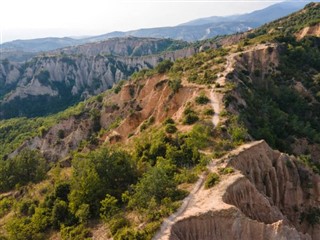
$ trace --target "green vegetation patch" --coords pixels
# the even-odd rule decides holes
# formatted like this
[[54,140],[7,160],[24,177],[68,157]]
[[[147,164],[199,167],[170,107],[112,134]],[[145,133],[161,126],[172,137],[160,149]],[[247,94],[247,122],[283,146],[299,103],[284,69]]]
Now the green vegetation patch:
[[217,184],[220,180],[220,176],[216,173],[212,172],[214,173],[209,173],[205,182],[205,188],[207,189],[211,188]]

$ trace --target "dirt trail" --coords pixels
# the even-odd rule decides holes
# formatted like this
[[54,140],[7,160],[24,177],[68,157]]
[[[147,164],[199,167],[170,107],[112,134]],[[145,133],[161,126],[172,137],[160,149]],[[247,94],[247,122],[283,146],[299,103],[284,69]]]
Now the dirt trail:
[[[213,85],[210,93],[210,97],[211,105],[214,111],[214,114],[212,118],[212,122],[215,128],[218,125],[221,119],[220,114],[222,110],[222,102],[223,94],[221,91],[225,85],[226,79],[227,74],[234,70],[235,57],[242,53],[252,51],[265,49],[270,46],[261,44],[254,47],[239,53],[233,53],[229,55],[226,59],[226,65],[225,69],[220,76],[216,81],[220,86],[219,89]],[[195,196],[203,186],[205,177],[205,173],[202,173],[189,195],[183,200],[182,204],[178,210],[173,214],[164,220],[159,231],[152,239],[154,240],[158,240],[170,235],[171,227],[176,221],[180,216],[182,216],[189,206],[195,205],[195,202],[200,200]],[[257,143],[256,142],[252,143],[246,144],[240,147],[236,151],[240,151]],[[213,170],[216,164],[216,163],[213,159],[208,166],[209,171]]]
[[[162,237],[170,234],[171,227],[175,222],[186,210],[190,206],[194,204],[196,195],[203,185],[206,174],[202,173],[189,195],[183,200],[182,204],[178,210],[173,214],[164,220],[159,231],[152,239],[155,240],[161,239]],[[217,126],[220,121],[220,116],[222,101],[223,94],[218,92],[218,89],[213,86],[212,85],[213,89],[210,93],[210,97],[211,105],[214,111],[214,114],[212,120],[214,127]],[[233,65],[235,54],[231,54],[231,55],[227,57],[226,68],[222,73],[220,78],[216,81],[222,88],[225,84],[225,76],[233,70]],[[215,167],[215,161],[212,160],[207,167],[211,170]]]
[[222,110],[222,101],[223,95],[220,91],[222,90],[220,88],[223,88],[225,86],[226,78],[227,74],[233,71],[233,67],[235,60],[234,61],[235,56],[239,53],[234,53],[229,55],[226,59],[226,65],[225,70],[221,73],[220,77],[216,80],[216,83],[221,87],[219,88],[213,86],[213,87],[210,93],[210,97],[211,105],[214,111],[214,114],[212,118],[212,122],[214,126],[217,126],[220,121],[220,114]]
[[219,78],[216,81],[217,85],[221,87],[217,88],[216,86],[212,86],[212,89],[210,93],[210,97],[211,105],[214,111],[214,114],[212,118],[212,122],[214,126],[217,126],[220,121],[220,114],[223,109],[222,105],[223,93],[221,93],[221,91],[225,85],[226,83],[226,76],[233,71],[234,71],[234,65],[236,61],[235,58],[241,54],[246,53],[251,51],[262,50],[267,48],[271,46],[275,46],[274,44],[268,45],[264,44],[260,44],[241,52],[233,53],[227,56],[225,70],[221,73]]

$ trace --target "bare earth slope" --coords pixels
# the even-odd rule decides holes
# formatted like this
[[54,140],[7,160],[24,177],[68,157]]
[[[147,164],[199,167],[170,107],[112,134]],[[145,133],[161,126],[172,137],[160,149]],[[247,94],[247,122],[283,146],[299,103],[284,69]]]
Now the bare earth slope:
[[[272,150],[263,140],[244,145],[230,153],[228,157],[219,162],[216,167],[209,169],[216,172],[217,167],[228,166],[237,170],[234,174],[223,176],[219,184],[211,189],[207,190],[202,187],[181,216],[177,218],[171,229],[157,239],[200,239],[204,240],[209,239],[315,239],[319,236],[319,226],[312,227],[304,222],[297,221],[302,212],[319,204],[320,177],[313,174],[299,165],[294,158],[282,153]],[[306,188],[304,184],[310,184],[310,188]]]

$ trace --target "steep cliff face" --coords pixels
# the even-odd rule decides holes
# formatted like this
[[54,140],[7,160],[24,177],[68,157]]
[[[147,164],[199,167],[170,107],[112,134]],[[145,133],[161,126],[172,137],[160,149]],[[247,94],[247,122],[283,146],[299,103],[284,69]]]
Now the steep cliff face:
[[9,62],[8,60],[5,60],[1,62],[0,67],[0,101],[3,96],[6,93],[15,86],[20,77],[21,73],[20,71],[20,67],[18,64]]
[[[239,187],[233,186],[228,193],[223,197],[227,203],[231,203],[241,209],[246,215],[255,220],[267,223],[272,223],[281,219],[293,225],[300,232],[309,234],[313,239],[317,239],[320,235],[320,227],[319,223],[312,225],[305,216],[314,208],[318,208],[320,199],[320,176],[307,169],[303,164],[295,159],[295,158],[271,149],[265,142],[252,146],[249,151],[244,151],[237,156],[229,159],[227,166],[231,166],[240,171],[265,198],[268,205],[272,206],[275,210],[268,211],[260,207],[263,202],[250,198],[254,201],[248,203],[244,198],[251,196]],[[281,217],[282,214],[285,218]]]
[[271,239],[318,239],[320,234],[320,224],[316,221],[311,223],[310,214],[316,214],[320,200],[320,177],[306,168],[293,157],[273,150],[263,140],[245,145],[234,151],[212,170],[216,171],[221,167],[232,167],[237,171],[232,174],[221,176],[221,180],[218,185],[208,190],[202,189],[197,193],[185,212],[177,221],[168,233],[160,239]]
[[48,161],[54,162],[62,160],[70,154],[70,151],[78,149],[80,142],[89,138],[92,131],[93,125],[93,121],[85,114],[82,116],[74,116],[68,119],[63,120],[45,132],[44,132],[42,136],[38,136],[25,142],[17,149],[8,156],[12,157],[19,153],[22,150],[26,148],[39,150]]
[[138,57],[147,55],[151,55],[161,53],[165,51],[171,51],[181,49],[190,45],[186,42],[182,41],[178,41],[170,39],[148,38],[126,37],[122,38],[113,38],[103,41],[102,41],[80,45],[75,47],[71,47],[60,49],[54,51],[55,53],[76,54],[81,54],[89,56],[95,56],[99,54],[104,55],[127,56]]
[[[111,41],[81,46],[75,49],[69,49],[71,55],[57,53],[53,53],[43,56],[39,56],[24,64],[20,65],[11,63],[7,61],[0,64],[0,83],[3,87],[0,93],[2,98],[0,114],[0,118],[9,118],[19,116],[38,116],[59,111],[66,108],[71,105],[80,100],[102,92],[112,87],[114,83],[127,78],[133,73],[142,69],[148,69],[153,67],[164,59],[174,60],[192,55],[197,51],[193,48],[187,48],[175,51],[162,53],[161,55],[147,55],[161,52],[167,49],[173,49],[181,47],[177,42],[169,40],[149,39],[140,40],[136,38],[116,39]],[[120,56],[102,55],[98,53],[107,54],[115,54]]]

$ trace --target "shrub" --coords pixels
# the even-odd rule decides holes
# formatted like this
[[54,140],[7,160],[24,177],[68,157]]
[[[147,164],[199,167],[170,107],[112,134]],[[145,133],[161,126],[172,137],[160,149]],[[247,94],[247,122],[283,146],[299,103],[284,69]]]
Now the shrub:
[[302,213],[300,218],[301,218],[302,221],[305,220],[307,221],[307,223],[313,226],[320,223],[320,208],[316,207],[312,207],[314,208],[310,208],[306,211]]
[[82,240],[91,239],[92,235],[90,231],[82,224],[81,224],[77,226],[63,227],[62,226],[61,232],[61,236],[62,240]]
[[187,124],[189,125],[193,124],[199,120],[199,118],[195,112],[189,107],[187,107],[184,112],[184,115],[183,124]]
[[204,111],[204,115],[211,116],[215,114],[214,110],[211,108],[206,109]]
[[52,221],[53,225],[57,228],[59,228],[62,223],[64,223],[64,222],[68,216],[68,205],[65,201],[57,199],[54,203],[52,210]]
[[59,129],[57,135],[59,139],[63,139],[65,136],[64,130],[63,129]]
[[165,126],[167,124],[174,124],[175,123],[173,119],[172,118],[168,118],[167,119],[166,118],[164,122]]
[[259,69],[255,69],[254,72],[254,76],[256,77],[260,77],[261,75],[261,71]]
[[156,70],[159,74],[162,74],[168,71],[169,71],[173,64],[174,63],[169,60],[165,60],[161,62],[157,65]]
[[121,91],[123,84],[124,86],[125,81],[123,80],[121,80],[121,82],[120,80],[118,84],[114,86],[113,90],[115,94],[117,94]]
[[2,217],[7,214],[10,210],[12,206],[13,200],[13,199],[8,198],[4,198],[0,200],[0,217]]
[[143,233],[132,228],[128,227],[124,227],[124,228],[119,229],[113,237],[114,240],[133,240],[146,239]]
[[101,128],[100,120],[101,116],[101,114],[99,110],[97,109],[92,109],[90,112],[90,119],[92,120],[93,124],[92,129],[94,132],[98,132]]
[[144,121],[140,127],[140,131],[142,132],[143,131],[153,124],[155,120],[154,116],[149,117],[147,120]]
[[176,132],[177,130],[176,126],[173,124],[167,124],[165,127],[165,131],[170,134],[172,134]]
[[12,189],[16,184],[25,185],[30,182],[37,182],[44,179],[46,173],[47,167],[45,159],[41,155],[38,151],[26,149],[22,151],[17,156],[13,158],[8,161],[0,161],[0,192],[6,191]]
[[234,172],[234,169],[231,167],[227,167],[219,169],[219,173],[223,174],[224,175],[230,174]]
[[196,97],[195,101],[197,104],[204,105],[210,102],[210,99],[203,93],[202,93],[197,97]]
[[68,201],[68,195],[70,192],[70,184],[65,182],[60,182],[62,183],[59,183],[55,186],[54,195],[55,198],[58,198],[64,201]]
[[212,187],[217,184],[220,180],[220,178],[218,174],[216,173],[210,173],[207,177],[205,184],[205,188],[207,189]]
[[21,217],[19,218],[14,218],[8,221],[6,225],[6,231],[7,229],[9,239],[20,240],[40,240],[44,239],[44,238],[43,234],[37,232],[29,218],[25,217]]
[[138,208],[139,209],[147,209],[151,200],[154,199],[158,205],[164,197],[170,197],[175,193],[176,185],[170,174],[171,171],[166,164],[165,166],[156,166],[152,168],[146,173],[143,176],[134,188],[135,192],[129,202],[129,206]]
[[188,113],[190,114],[186,114],[183,120],[183,123],[188,125],[192,125],[193,124],[199,120],[199,117],[194,113]]
[[30,216],[34,214],[36,205],[35,205],[34,201],[33,201],[29,199],[27,199],[20,201],[17,205],[17,209],[19,214],[26,216]]
[[172,89],[173,93],[177,93],[182,86],[181,84],[181,80],[179,79],[175,79],[177,80],[170,80],[168,84],[171,89]]
[[75,215],[79,220],[80,223],[84,223],[87,222],[87,221],[90,217],[90,205],[88,204],[82,204],[76,212]]
[[121,229],[125,227],[131,226],[130,225],[129,221],[125,218],[121,216],[117,216],[113,218],[108,222],[108,226],[112,235],[114,235]]
[[185,183],[192,183],[196,182],[198,178],[197,174],[192,171],[185,168],[183,168],[180,172],[179,174],[175,174],[174,179],[178,184]]
[[43,85],[47,86],[49,83],[50,74],[48,70],[43,70],[37,75],[36,76],[36,77],[42,85]]
[[101,94],[97,96],[96,97],[97,102],[101,103],[103,100],[103,96]]
[[105,220],[107,221],[109,220],[120,211],[119,207],[117,205],[118,200],[114,197],[108,194],[107,194],[105,198],[105,199],[100,202],[101,203],[100,212],[100,217]]

